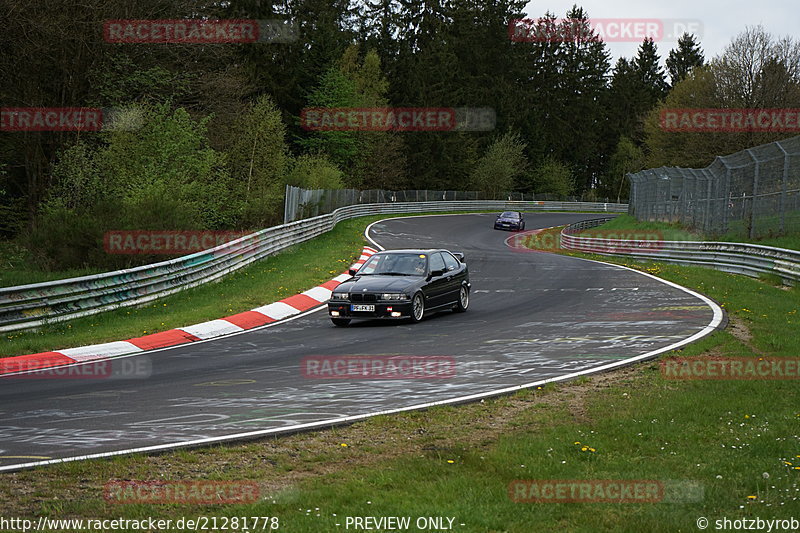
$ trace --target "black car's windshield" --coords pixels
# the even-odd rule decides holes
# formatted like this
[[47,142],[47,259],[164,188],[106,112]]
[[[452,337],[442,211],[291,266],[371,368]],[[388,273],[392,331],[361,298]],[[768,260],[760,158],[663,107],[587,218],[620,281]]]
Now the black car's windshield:
[[374,255],[366,261],[358,272],[359,275],[391,275],[414,276],[421,276],[425,274],[427,263],[427,254],[405,253],[391,253],[389,254],[380,254]]
[[517,212],[504,212],[499,216],[502,218],[512,218],[514,219],[519,218]]

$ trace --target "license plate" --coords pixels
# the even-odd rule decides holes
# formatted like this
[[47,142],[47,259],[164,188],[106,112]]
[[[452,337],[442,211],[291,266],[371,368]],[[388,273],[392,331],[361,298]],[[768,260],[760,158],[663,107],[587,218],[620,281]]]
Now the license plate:
[[355,304],[351,305],[351,311],[356,312],[374,312],[375,310],[375,305],[358,305]]

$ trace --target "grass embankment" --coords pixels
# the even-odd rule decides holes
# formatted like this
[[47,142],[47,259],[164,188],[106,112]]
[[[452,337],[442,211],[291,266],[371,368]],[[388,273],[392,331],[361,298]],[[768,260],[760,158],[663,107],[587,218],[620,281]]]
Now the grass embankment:
[[[154,457],[136,456],[61,465],[3,476],[0,492],[5,515],[97,518],[161,516],[278,516],[282,530],[294,532],[342,531],[347,516],[453,516],[455,531],[695,531],[698,517],[711,520],[746,517],[785,518],[800,516],[800,405],[796,381],[689,381],[664,379],[657,361],[575,382],[468,405],[382,417],[323,432],[266,439],[253,443],[174,452]],[[718,301],[730,314],[732,326],[681,350],[680,356],[701,355],[796,358],[800,352],[798,290],[775,287],[758,280],[702,269],[652,263],[630,265],[700,291]],[[120,505],[104,501],[102,485],[111,479],[254,480],[260,485],[261,502],[248,505]],[[641,479],[676,483],[669,503],[513,503],[507,494],[509,483],[517,479]]]

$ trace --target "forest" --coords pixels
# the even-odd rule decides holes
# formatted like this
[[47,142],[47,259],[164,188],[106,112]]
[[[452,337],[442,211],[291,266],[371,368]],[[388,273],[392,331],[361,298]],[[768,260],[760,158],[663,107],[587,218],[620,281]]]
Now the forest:
[[[665,108],[800,108],[800,44],[788,37],[770,35],[761,26],[743,27],[718,57],[705,58],[700,37],[687,33],[674,42],[642,41],[635,56],[613,60],[606,42],[591,33],[590,14],[576,4],[568,13],[524,13],[525,0],[285,0],[281,1],[103,0],[1,0],[0,15],[5,22],[0,38],[0,108],[99,108],[114,113],[114,127],[91,131],[17,131],[0,127],[0,240],[21,249],[40,269],[119,265],[124,261],[149,259],[112,257],[102,251],[103,233],[112,230],[253,230],[281,223],[285,184],[311,188],[480,190],[489,196],[515,191],[565,198],[627,200],[626,173],[659,166],[703,167],[717,156],[789,136],[786,132],[667,132],[659,122]],[[304,127],[301,119],[309,108],[401,108],[492,109],[494,127],[440,131],[322,130]],[[120,29],[107,21],[139,20],[265,20],[275,28],[291,28],[277,38],[253,42],[181,43],[126,42]],[[513,39],[513,20],[532,18],[534,25],[570,24],[559,39]],[[253,29],[245,23],[239,36]]]

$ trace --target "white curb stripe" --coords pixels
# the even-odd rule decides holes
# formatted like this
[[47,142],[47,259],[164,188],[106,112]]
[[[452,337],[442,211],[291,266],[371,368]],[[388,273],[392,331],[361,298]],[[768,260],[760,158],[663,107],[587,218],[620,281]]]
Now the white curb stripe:
[[253,311],[256,311],[276,320],[277,320],[299,313],[299,310],[283,302],[276,302],[271,304],[253,309]]
[[115,341],[113,342],[59,350],[58,352],[73,359],[78,362],[88,361],[137,352],[145,351],[140,348],[127,341]]
[[176,328],[202,339],[207,339],[241,331],[244,331],[244,329],[225,320],[218,319],[202,323],[178,328]]
[[326,301],[331,298],[332,291],[326,288],[321,286],[316,287],[301,293],[312,298],[317,301],[321,303]]

